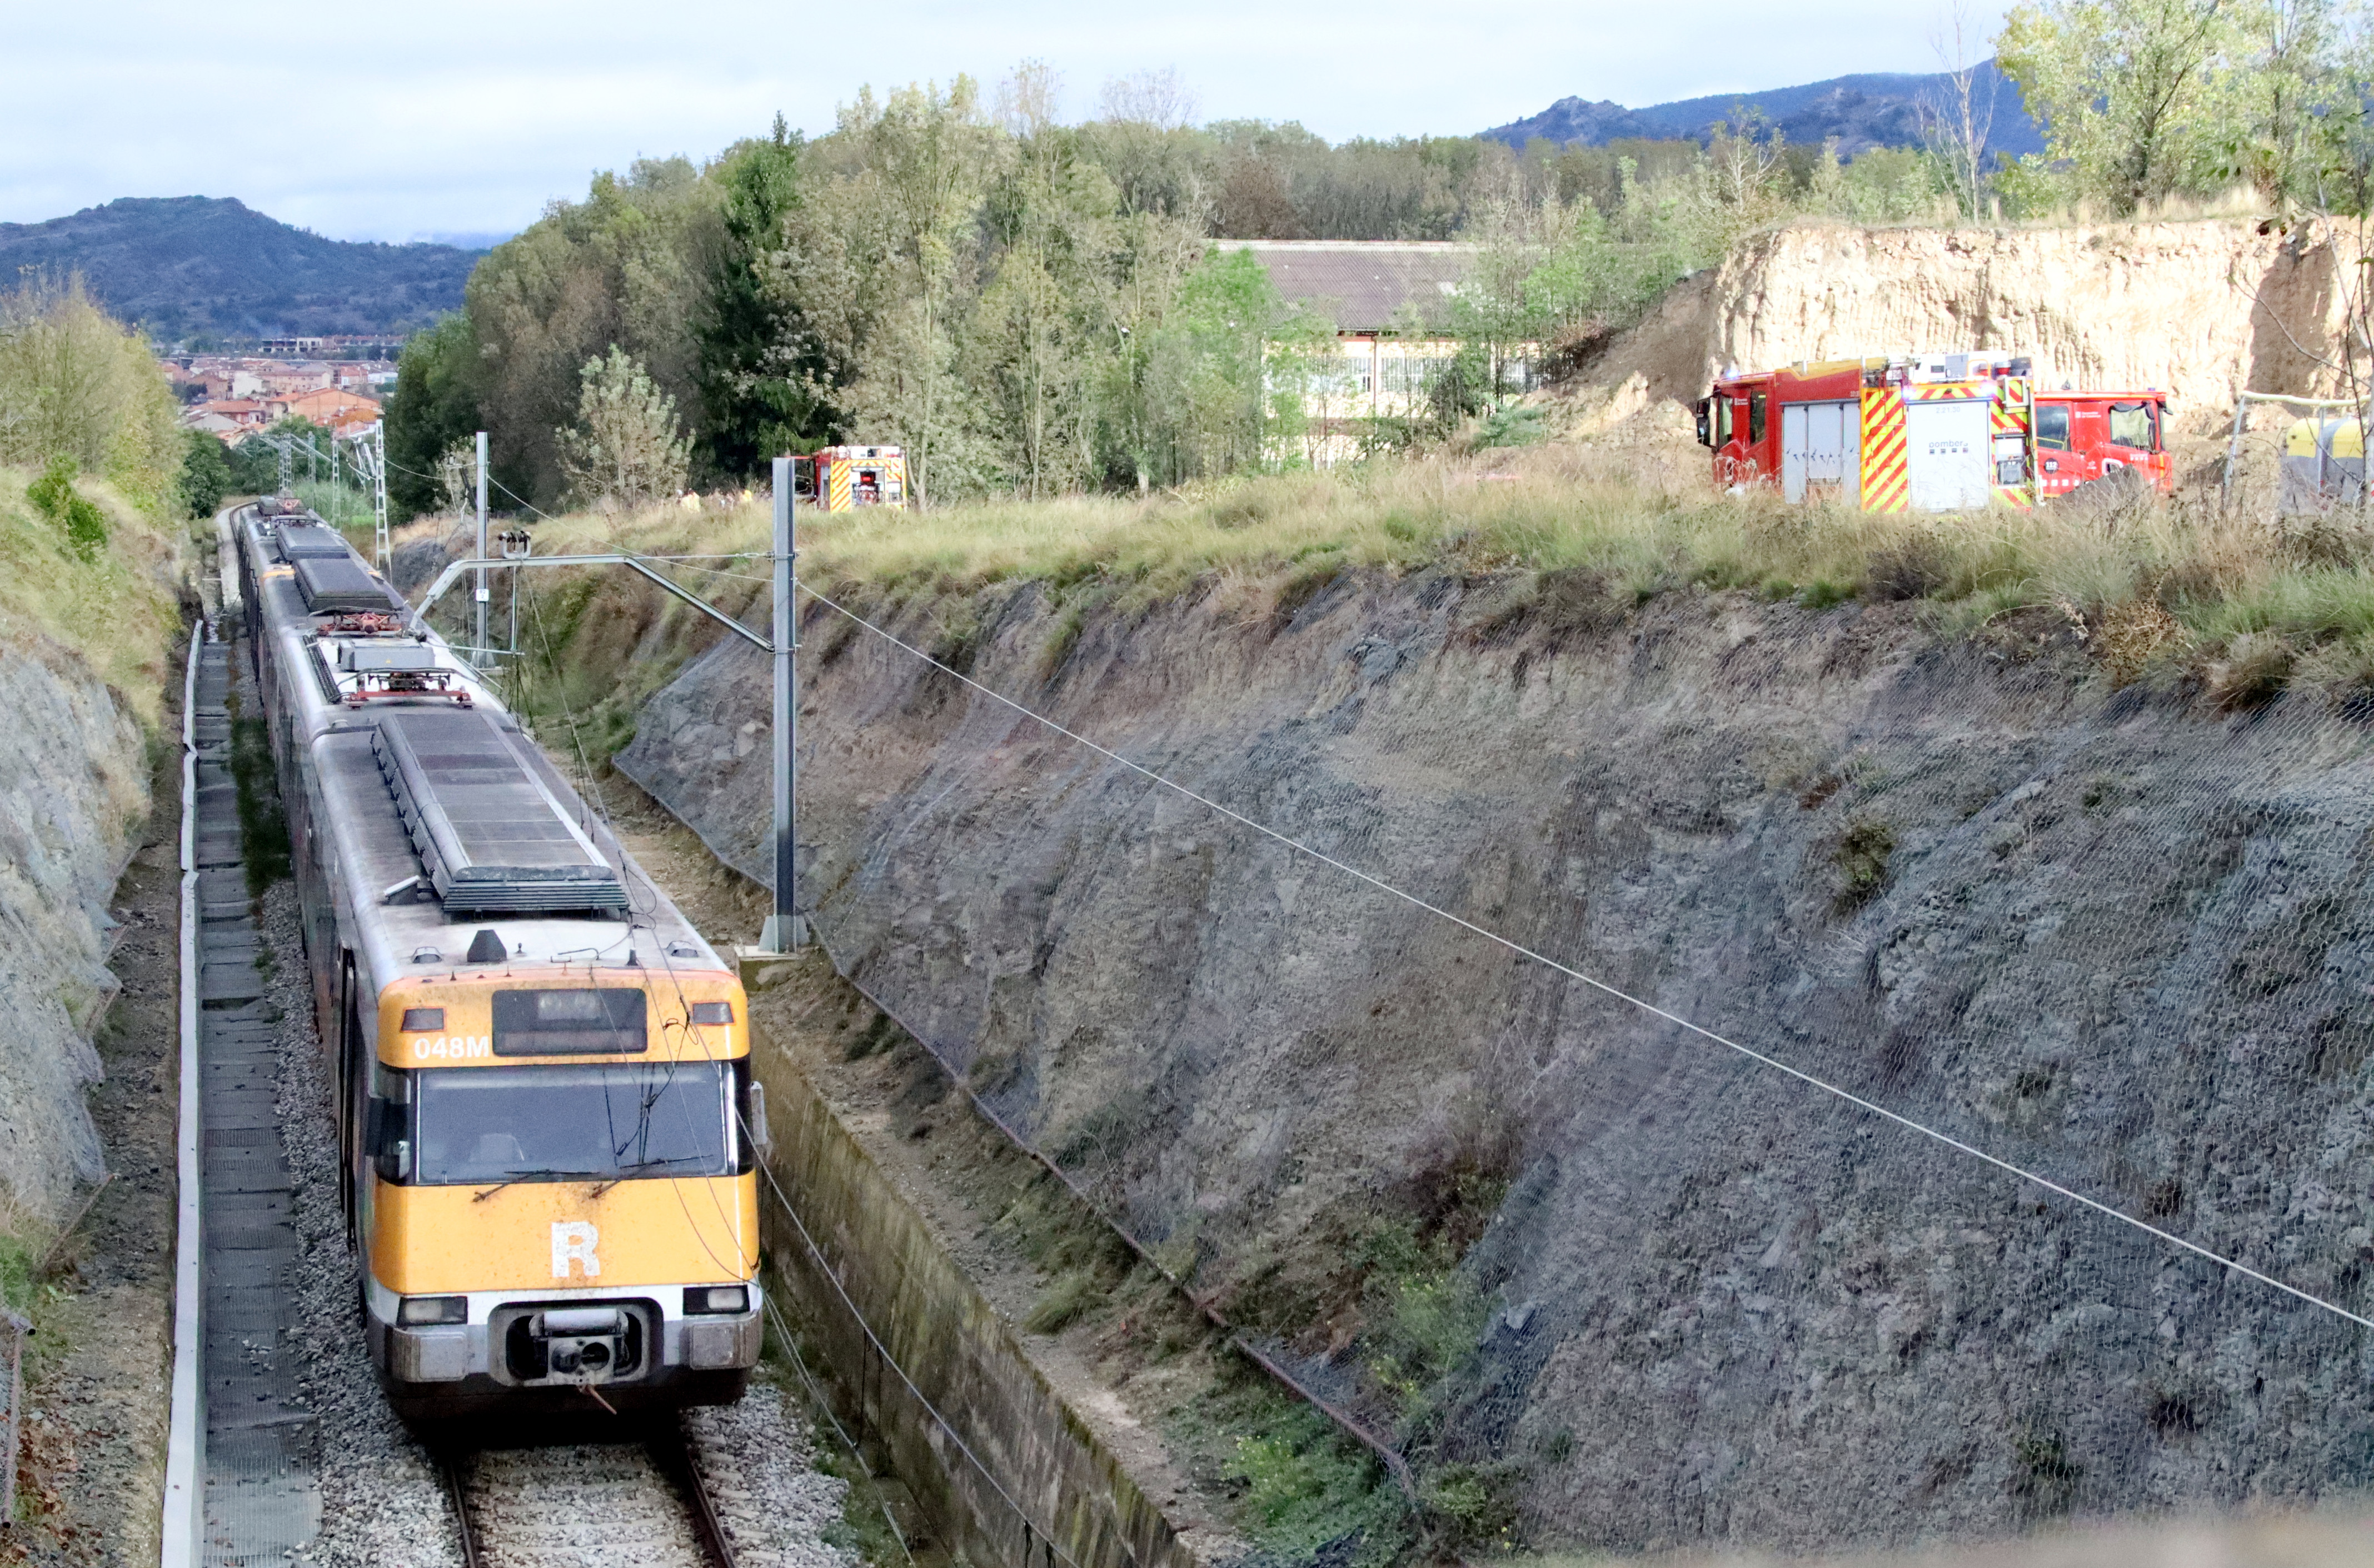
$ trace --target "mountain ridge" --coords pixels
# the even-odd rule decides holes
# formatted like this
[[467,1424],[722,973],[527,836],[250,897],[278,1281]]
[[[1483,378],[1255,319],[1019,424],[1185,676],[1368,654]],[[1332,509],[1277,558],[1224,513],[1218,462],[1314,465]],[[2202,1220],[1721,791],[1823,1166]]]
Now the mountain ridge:
[[234,337],[397,333],[421,326],[462,306],[464,282],[482,252],[439,244],[395,244],[333,240],[278,221],[232,198],[127,197],[40,223],[0,225],[0,276],[29,268],[77,275],[110,310],[167,342],[206,333]]
[[[1945,74],[1863,73],[1779,88],[1716,94],[1635,108],[1569,96],[1537,113],[1478,134],[1520,150],[1534,138],[1567,145],[1602,146],[1618,139],[1698,139],[1741,106],[1761,111],[1765,123],[1792,143],[1816,145],[1836,136],[1842,155],[1850,158],[1877,146],[1921,146],[1921,103],[1925,96],[1942,102],[1949,84]],[[1992,96],[1994,121],[1986,149],[2009,158],[2043,150],[2042,127],[2027,114],[2018,87],[1989,60],[1975,67],[1972,88],[1982,104]]]

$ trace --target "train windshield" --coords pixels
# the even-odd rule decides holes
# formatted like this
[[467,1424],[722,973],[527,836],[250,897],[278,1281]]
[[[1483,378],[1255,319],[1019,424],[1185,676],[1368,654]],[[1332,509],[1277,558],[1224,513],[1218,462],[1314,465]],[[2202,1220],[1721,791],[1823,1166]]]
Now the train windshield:
[[729,1175],[735,1171],[735,1142],[731,1136],[735,1073],[732,1064],[720,1062],[652,1062],[629,1065],[538,1066],[420,1071],[415,1090],[416,1181],[442,1184]]

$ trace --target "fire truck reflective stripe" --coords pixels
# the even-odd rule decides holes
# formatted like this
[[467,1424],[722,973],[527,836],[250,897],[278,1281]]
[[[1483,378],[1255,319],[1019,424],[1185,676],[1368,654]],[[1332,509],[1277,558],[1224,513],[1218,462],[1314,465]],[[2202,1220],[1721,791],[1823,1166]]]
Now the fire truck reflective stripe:
[[1909,503],[1909,480],[1904,404],[1896,388],[1864,388],[1862,392],[1862,505],[1868,511],[1888,512],[1905,510]]
[[829,477],[829,481],[827,510],[844,511],[852,509],[852,466],[846,462],[835,462],[828,465]]
[[[1991,414],[1991,434],[2018,439],[2032,474],[2034,465],[2034,451],[2028,440],[2027,385],[2023,380],[2008,379],[1999,383],[1999,394]],[[2039,497],[2027,485],[1998,485],[1993,491],[1997,501],[2021,510],[2032,509]]]

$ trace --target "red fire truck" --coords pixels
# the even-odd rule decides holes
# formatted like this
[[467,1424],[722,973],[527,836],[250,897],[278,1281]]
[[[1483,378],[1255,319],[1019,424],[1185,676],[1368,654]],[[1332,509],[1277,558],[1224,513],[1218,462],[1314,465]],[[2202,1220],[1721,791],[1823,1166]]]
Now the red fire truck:
[[1714,480],[1725,487],[1778,485],[1788,501],[1832,500],[1875,511],[1968,509],[1997,499],[2025,509],[2122,469],[2134,469],[2162,494],[2173,489],[2173,469],[2165,441],[2166,394],[2160,392],[2049,391],[2036,386],[2028,357],[2010,355],[1957,354],[1875,357],[1811,363],[1721,378],[1697,407],[1698,440],[1712,451]]

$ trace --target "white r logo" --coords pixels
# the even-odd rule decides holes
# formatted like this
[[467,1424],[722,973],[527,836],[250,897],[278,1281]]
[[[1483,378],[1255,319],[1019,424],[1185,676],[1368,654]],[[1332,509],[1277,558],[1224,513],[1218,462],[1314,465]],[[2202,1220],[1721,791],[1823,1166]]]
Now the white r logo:
[[597,1278],[601,1270],[595,1250],[599,1234],[594,1224],[581,1221],[554,1222],[551,1228],[552,1272],[554,1278],[564,1280],[570,1277],[570,1266],[572,1261],[582,1265],[584,1276],[589,1279]]

